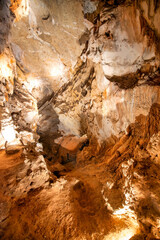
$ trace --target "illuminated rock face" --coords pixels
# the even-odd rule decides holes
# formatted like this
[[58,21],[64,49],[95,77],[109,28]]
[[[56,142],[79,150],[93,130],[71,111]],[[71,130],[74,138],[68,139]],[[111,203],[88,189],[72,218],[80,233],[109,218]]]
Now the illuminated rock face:
[[[42,1],[37,5],[35,1],[22,1],[20,6],[16,11],[19,21],[15,22],[12,31],[12,50],[17,61],[24,73],[24,85],[37,101],[40,114],[38,129],[39,133],[43,139],[49,134],[54,135],[54,138],[59,137],[58,131],[62,134],[74,134],[80,136],[87,133],[95,137],[100,142],[105,141],[114,135],[118,137],[130,124],[134,122],[139,113],[148,114],[150,108],[153,103],[159,102],[159,97],[158,89],[143,86],[150,83],[159,78],[157,47],[156,36],[159,27],[153,21],[151,25],[146,14],[141,15],[139,9],[148,7],[144,4],[132,3],[128,1],[124,5],[123,1],[114,3],[117,8],[112,8],[113,4],[112,1],[105,4],[97,1],[84,1],[83,6],[79,3],[65,1],[54,3],[47,3]],[[150,4],[156,13],[156,15],[159,10],[157,5]],[[82,62],[78,61],[75,70],[73,70],[78,56],[81,56]],[[74,8],[77,13],[76,15],[70,10]],[[82,10],[83,11],[87,19],[83,18]],[[95,21],[91,18],[92,13],[95,17]],[[45,118],[46,114],[45,126],[42,126]],[[84,118],[87,126],[83,126]],[[156,33],[153,31],[154,25],[156,29]],[[56,104],[51,100],[55,98]],[[153,84],[154,85],[158,84],[158,80]],[[66,88],[61,86],[66,84]],[[87,82],[87,78],[91,79]]]
[[[43,0],[24,0],[20,1],[11,1],[10,9],[7,1],[1,1],[0,19],[5,20],[0,22],[0,40],[1,44],[0,71],[0,148],[5,150],[0,150],[0,178],[2,185],[0,192],[0,239],[12,239],[105,240],[127,240],[142,239],[146,240],[159,239],[160,219],[159,165],[160,161],[160,97],[159,41],[160,27],[159,23],[160,9],[159,2],[154,0],[144,1],[115,0],[99,1],[86,0],[82,1],[66,0],[49,1]],[[8,39],[13,12],[15,14],[10,39]]]
[[[26,1],[22,1],[22,6],[17,9],[20,20],[15,22],[12,29],[12,43],[14,44],[15,54],[22,66],[25,66],[26,71],[40,83],[39,94],[44,95],[49,94],[58,89],[67,81],[80,54],[85,44],[80,45],[79,40],[85,31],[84,21],[81,4],[77,1],[32,1],[28,0]],[[19,57],[17,48],[18,46],[22,53],[22,58]],[[24,14],[22,11],[28,3],[28,8]],[[30,78],[30,75],[26,78]]]
[[159,68],[159,58],[157,53],[158,43],[156,40],[156,35],[134,4],[122,5],[115,8],[104,8],[99,14],[91,28],[88,42],[85,50],[81,56],[81,61],[80,66],[77,66],[78,70],[78,74],[71,80],[71,83],[63,93],[57,97],[54,108],[59,116],[59,129],[71,133],[73,130],[75,134],[79,135],[83,134],[83,129],[86,129],[91,136],[97,138],[98,141],[110,141],[109,139],[115,136],[117,137],[127,130],[127,128],[130,124],[135,122],[136,117],[142,114],[146,116],[149,112],[152,104],[159,103],[159,87],[153,86],[159,84],[159,79],[160,75]]

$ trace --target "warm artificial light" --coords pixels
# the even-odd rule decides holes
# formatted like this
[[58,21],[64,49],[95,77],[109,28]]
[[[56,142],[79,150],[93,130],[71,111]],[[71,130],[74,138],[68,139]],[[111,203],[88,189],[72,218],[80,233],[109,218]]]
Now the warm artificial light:
[[26,83],[25,81],[25,85],[29,91],[30,92],[32,92],[33,89],[36,89],[40,87],[41,83],[40,79],[37,78],[33,76],[28,76],[27,81]]
[[121,231],[114,233],[116,232],[111,233],[104,238],[106,240],[128,240],[138,232],[133,228],[127,228],[125,229],[124,229]]
[[2,129],[1,131],[2,135],[7,142],[12,142],[16,137],[15,131],[13,127],[14,126],[7,126],[3,128]]
[[8,62],[6,58],[5,57],[1,57],[0,60],[0,67],[1,65],[0,70],[0,75],[6,79],[8,79],[11,75],[12,77],[12,69],[8,66]]
[[28,15],[29,13],[29,1],[27,0],[16,0],[18,1],[11,0],[11,4],[10,9],[15,15],[17,20],[18,20],[22,17],[24,17]]
[[57,77],[62,76],[64,72],[64,68],[63,64],[59,63],[61,64],[55,64],[51,67],[50,74],[52,77]]

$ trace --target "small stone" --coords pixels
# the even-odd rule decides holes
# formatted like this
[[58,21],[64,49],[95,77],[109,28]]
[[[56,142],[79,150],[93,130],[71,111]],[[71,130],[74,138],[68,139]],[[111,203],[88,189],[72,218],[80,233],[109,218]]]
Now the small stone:
[[82,90],[82,95],[85,97],[87,94],[87,90],[85,89]]

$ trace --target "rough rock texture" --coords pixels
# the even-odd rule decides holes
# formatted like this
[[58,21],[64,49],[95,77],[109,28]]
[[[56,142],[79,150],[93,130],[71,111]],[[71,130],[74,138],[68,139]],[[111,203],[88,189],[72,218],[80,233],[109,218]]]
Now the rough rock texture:
[[0,8],[0,46],[0,170],[1,187],[0,192],[0,239],[49,239],[62,240],[66,239],[89,240],[147,240],[160,239],[160,118],[160,70],[159,66],[160,8],[159,1],[147,0],[140,1],[120,0],[93,1],[89,0],[78,1],[68,0],[47,1],[43,0],[24,0],[20,1],[1,1]]
[[117,136],[122,132],[126,130],[130,123],[135,122],[135,117],[141,114],[147,115],[153,103],[159,103],[159,88],[150,85],[159,85],[159,58],[156,53],[157,43],[151,36],[154,34],[147,24],[148,30],[147,34],[145,31],[146,26],[142,26],[142,17],[133,4],[119,6],[116,8],[105,8],[99,15],[90,31],[89,39],[85,51],[81,56],[81,62],[79,61],[75,75],[63,93],[59,94],[55,102],[55,110],[59,116],[60,121],[59,125],[61,130],[72,131],[74,125],[74,133],[80,135],[85,128],[100,141],[106,140],[113,135]]
[[6,45],[7,45],[10,32],[11,25],[12,19],[13,18],[11,13],[9,9],[10,3],[10,1],[8,0],[1,0],[0,5],[0,53],[2,53]]
[[27,80],[31,86],[33,91],[35,87],[36,89],[34,94],[38,100],[43,97],[50,94],[61,86],[66,82],[76,62],[77,58],[81,53],[84,43],[82,42],[80,47],[79,40],[85,31],[85,28],[83,22],[84,21],[83,17],[81,4],[77,1],[47,1],[23,1],[20,11],[26,2],[28,5],[25,12],[21,16],[21,20],[14,23],[12,30],[12,45],[15,56],[21,65],[24,65],[27,73]]

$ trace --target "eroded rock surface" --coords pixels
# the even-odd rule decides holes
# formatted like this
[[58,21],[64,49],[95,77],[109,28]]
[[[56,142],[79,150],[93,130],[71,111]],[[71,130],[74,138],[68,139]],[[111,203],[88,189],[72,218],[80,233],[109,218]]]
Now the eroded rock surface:
[[150,1],[110,0],[102,1],[94,0],[74,1],[19,0],[15,1],[1,1],[0,6],[0,42],[0,152],[0,178],[1,182],[0,197],[0,238],[5,240],[10,239],[18,239],[97,240],[147,240],[160,239],[160,133],[160,71],[159,64],[160,6],[159,1],[149,0]]

